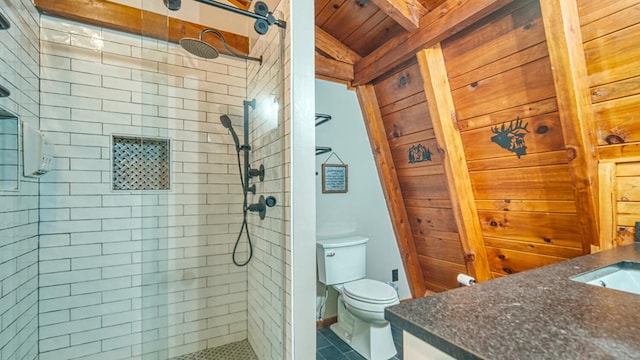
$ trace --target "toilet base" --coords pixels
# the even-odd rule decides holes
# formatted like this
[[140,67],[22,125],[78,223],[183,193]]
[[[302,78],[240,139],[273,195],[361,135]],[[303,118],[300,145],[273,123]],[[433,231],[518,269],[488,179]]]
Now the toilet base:
[[387,360],[395,356],[397,352],[393,341],[390,324],[388,323],[382,324],[368,323],[356,318],[354,330],[351,343],[351,347],[368,360]]
[[344,306],[342,299],[342,294],[338,298],[338,321],[330,326],[330,329],[341,339],[362,356],[369,360],[388,360],[397,354],[392,336],[391,327],[389,322],[381,323],[371,323],[363,321],[350,313]]
[[330,329],[342,340],[349,345],[351,342],[352,336],[354,329],[355,321],[355,317],[345,308],[344,303],[342,299],[342,295],[339,294],[337,304],[337,322],[331,325],[330,324]]

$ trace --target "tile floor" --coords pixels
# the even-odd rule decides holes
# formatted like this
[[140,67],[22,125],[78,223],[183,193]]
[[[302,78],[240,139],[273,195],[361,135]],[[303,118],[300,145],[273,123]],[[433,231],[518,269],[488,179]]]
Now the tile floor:
[[236,342],[214,348],[207,349],[193,353],[172,358],[171,360],[258,360],[247,339],[242,341]]
[[[366,359],[356,352],[344,342],[327,327],[317,330],[317,343],[316,360],[364,360]],[[170,360],[256,360],[257,358],[247,340],[237,342],[214,348],[207,349],[197,352],[173,358]],[[390,360],[402,360],[402,331],[392,325],[392,334],[398,354]]]
[[[317,330],[317,343],[316,360],[363,360],[366,359],[356,352],[344,342],[327,327]],[[392,333],[398,354],[390,360],[402,360],[402,331],[392,325]]]

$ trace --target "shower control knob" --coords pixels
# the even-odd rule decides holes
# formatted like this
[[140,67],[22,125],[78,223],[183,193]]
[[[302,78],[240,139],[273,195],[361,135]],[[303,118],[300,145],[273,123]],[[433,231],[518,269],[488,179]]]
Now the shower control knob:
[[249,168],[247,171],[250,178],[256,177],[260,177],[259,178],[261,182],[264,181],[265,169],[263,164],[261,164],[259,168],[260,169],[253,169]]
[[262,219],[263,221],[266,216],[266,208],[267,210],[265,198],[262,194],[259,199],[258,203],[248,205],[246,208],[247,211],[256,212],[259,214],[261,221]]
[[265,202],[266,206],[271,207],[275,206],[277,201],[276,202],[276,198],[272,196],[268,196],[265,200]]

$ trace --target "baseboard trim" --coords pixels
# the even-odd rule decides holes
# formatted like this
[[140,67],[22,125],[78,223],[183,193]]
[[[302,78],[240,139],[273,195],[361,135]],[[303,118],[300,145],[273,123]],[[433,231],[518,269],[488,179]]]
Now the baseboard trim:
[[337,316],[333,316],[331,317],[317,321],[316,324],[317,329],[326,327],[332,324],[337,322]]

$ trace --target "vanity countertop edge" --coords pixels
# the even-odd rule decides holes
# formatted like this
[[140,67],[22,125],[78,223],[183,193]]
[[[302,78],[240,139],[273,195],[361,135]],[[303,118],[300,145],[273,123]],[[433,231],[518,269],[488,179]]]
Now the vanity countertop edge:
[[640,242],[588,255],[481,283],[468,287],[463,287],[392,306],[385,310],[385,318],[398,327],[457,359],[640,359],[640,295],[590,285],[570,280],[573,276],[621,261],[640,261]]

